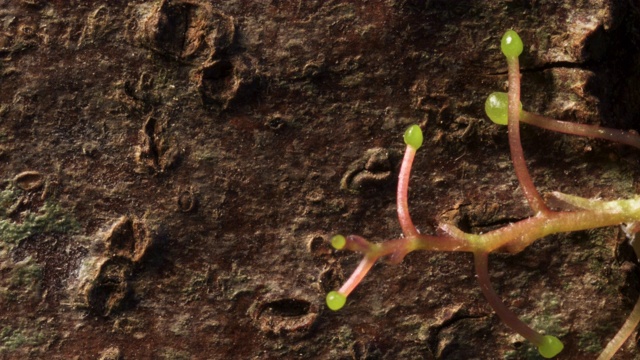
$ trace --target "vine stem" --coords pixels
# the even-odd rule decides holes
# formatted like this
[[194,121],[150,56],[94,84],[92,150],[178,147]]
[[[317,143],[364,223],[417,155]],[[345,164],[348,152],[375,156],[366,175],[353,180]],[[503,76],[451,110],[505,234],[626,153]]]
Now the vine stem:
[[632,132],[608,128],[595,125],[582,124],[563,121],[524,111],[521,111],[521,121],[528,124],[536,126],[541,128],[566,134],[602,139],[616,142],[628,145],[640,149],[640,137],[636,134]]
[[619,349],[626,341],[630,336],[640,322],[640,299],[638,299],[631,313],[623,325],[618,332],[601,353],[597,359],[598,360],[608,360],[612,358]]
[[378,257],[365,256],[361,261],[350,277],[342,286],[339,290],[339,293],[343,294],[345,297],[348,296],[363,279],[375,263]]
[[485,297],[488,301],[490,305],[503,322],[519,334],[537,346],[542,345],[544,337],[518,318],[516,314],[509,310],[496,293],[491,284],[488,272],[488,253],[484,251],[475,251],[474,256],[475,266],[478,282]]
[[520,78],[519,61],[517,56],[513,57],[507,57],[508,69],[508,82],[509,86],[508,91],[508,134],[511,157],[516,175],[526,198],[530,206],[535,213],[549,213],[550,211],[534,184],[526,164],[521,143],[520,128],[519,124],[520,120]]
[[416,153],[416,149],[408,144],[402,162],[398,180],[397,193],[397,211],[399,222],[405,237],[409,238],[418,236],[419,233],[414,225],[410,216],[408,204],[408,190],[412,164]]

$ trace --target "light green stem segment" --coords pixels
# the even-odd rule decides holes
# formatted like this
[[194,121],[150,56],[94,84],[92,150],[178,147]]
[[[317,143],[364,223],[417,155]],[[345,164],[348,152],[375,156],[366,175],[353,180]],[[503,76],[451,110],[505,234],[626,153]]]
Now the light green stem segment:
[[636,218],[640,213],[640,195],[630,199],[624,199],[608,201],[589,199],[555,191],[551,194],[558,199],[570,205],[583,209],[602,213],[619,214],[626,214]]
[[[462,240],[462,245],[456,244],[456,248],[446,249],[450,251],[482,251],[491,252],[501,248],[513,253],[519,252],[538,239],[552,234],[577,231],[617,225],[640,220],[640,199],[632,199],[603,203],[611,203],[622,204],[619,208],[612,204],[606,211],[583,210],[567,212],[554,212],[542,213],[498,229],[482,234],[473,234],[465,233],[452,225],[444,224],[439,227],[453,238]],[[420,245],[421,249],[427,245]],[[569,199],[570,195],[564,195]],[[557,195],[562,200],[566,200]]]

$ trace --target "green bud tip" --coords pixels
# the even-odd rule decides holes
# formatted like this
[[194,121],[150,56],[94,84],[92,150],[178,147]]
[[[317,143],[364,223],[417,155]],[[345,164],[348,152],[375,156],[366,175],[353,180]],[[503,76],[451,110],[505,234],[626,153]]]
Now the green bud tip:
[[423,140],[423,135],[421,130],[419,126],[414,124],[407,129],[404,134],[404,140],[407,145],[410,146],[416,150],[422,146]]
[[327,294],[326,299],[327,306],[332,310],[335,311],[339,310],[345,305],[347,297],[340,293],[336,291],[332,291]]
[[[490,94],[487,98],[485,102],[485,112],[492,122],[501,125],[507,125],[508,121],[508,94],[503,92],[495,92]],[[520,110],[522,110],[522,103],[520,103]]]
[[523,49],[523,44],[521,39],[515,31],[511,30],[507,30],[503,36],[501,42],[501,49],[504,55],[508,58],[516,58],[522,53]]
[[341,250],[346,244],[346,238],[342,235],[338,235],[340,234],[333,236],[331,239],[331,245],[337,250]]
[[501,125],[507,125],[508,121],[508,94],[503,92],[492,92],[487,98],[485,102],[485,112],[492,122]]
[[549,335],[545,335],[543,338],[542,344],[538,346],[538,350],[541,355],[545,358],[551,358],[555,356],[560,353],[563,349],[563,345],[561,341],[557,338],[553,336]]

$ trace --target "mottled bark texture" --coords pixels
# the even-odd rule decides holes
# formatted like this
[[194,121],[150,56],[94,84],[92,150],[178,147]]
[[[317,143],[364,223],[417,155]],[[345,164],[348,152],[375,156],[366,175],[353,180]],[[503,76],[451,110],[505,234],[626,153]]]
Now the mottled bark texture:
[[[518,31],[526,45],[521,58],[524,108],[564,120],[638,130],[640,96],[638,58],[640,5],[634,0],[506,1],[390,0],[356,1],[310,0],[238,0],[76,1],[0,0],[0,357],[63,359],[526,359],[536,351],[502,324],[484,301],[474,279],[471,254],[410,254],[400,266],[377,265],[340,312],[329,312],[324,303],[325,293],[337,287],[357,264],[359,255],[332,251],[327,242],[334,233],[356,233],[378,242],[401,233],[395,214],[395,184],[404,128],[416,122],[424,129],[425,143],[416,157],[409,198],[413,218],[420,231],[431,232],[439,221],[450,221],[466,231],[482,232],[530,215],[509,161],[506,128],[493,125],[483,114],[484,99],[491,91],[505,91],[506,65],[497,45],[507,27]],[[592,359],[620,327],[638,295],[636,261],[618,228],[547,237],[516,255],[491,255],[491,278],[506,304],[537,329],[555,334],[567,345],[561,359]],[[523,146],[535,183],[543,193],[554,190],[590,197],[617,198],[639,192],[639,152],[604,142],[551,133],[522,125]],[[619,357],[633,360],[638,348],[632,340]]]

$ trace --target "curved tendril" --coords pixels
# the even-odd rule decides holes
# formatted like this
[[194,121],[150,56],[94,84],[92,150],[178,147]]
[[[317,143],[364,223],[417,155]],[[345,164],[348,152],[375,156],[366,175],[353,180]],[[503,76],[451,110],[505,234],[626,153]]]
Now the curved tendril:
[[597,359],[598,360],[608,360],[612,358],[615,354],[631,335],[640,322],[640,299],[638,299],[630,315],[625,322],[618,332],[607,345]]
[[474,254],[475,265],[478,281],[482,291],[489,303],[496,313],[505,324],[524,337],[538,347],[539,352],[543,357],[548,358],[556,356],[563,348],[563,344],[556,337],[548,335],[542,335],[534,330],[518,318],[516,314],[506,307],[491,285],[488,270],[488,253],[484,251],[476,251]]
[[508,70],[508,133],[511,156],[512,161],[516,175],[526,198],[530,206],[535,213],[546,213],[550,212],[534,184],[525,161],[521,142],[519,121],[520,113],[520,73],[518,57],[522,51],[522,42],[516,32],[509,29],[502,38],[501,47],[503,52],[507,58]]
[[423,137],[420,127],[416,125],[412,125],[405,131],[404,140],[407,145],[401,166],[398,180],[397,193],[397,211],[399,222],[403,232],[404,236],[408,238],[417,236],[419,233],[413,223],[409,212],[408,203],[408,189],[412,165],[417,149],[422,145]]

